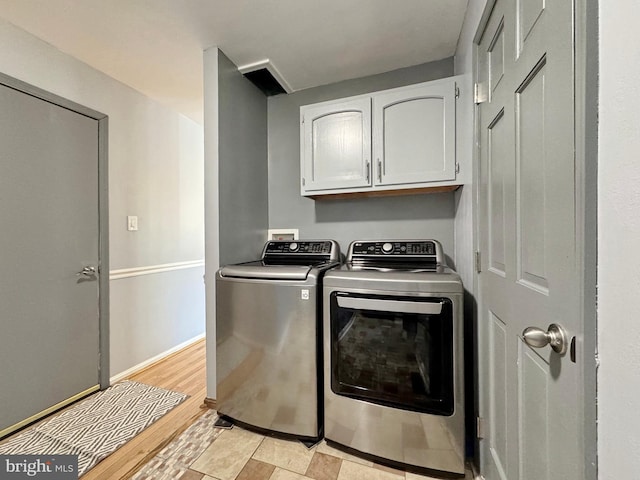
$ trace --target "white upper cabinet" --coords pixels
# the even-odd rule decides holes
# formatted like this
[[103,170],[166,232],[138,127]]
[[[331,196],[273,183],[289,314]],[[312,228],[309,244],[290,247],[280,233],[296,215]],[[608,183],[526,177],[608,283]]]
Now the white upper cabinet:
[[455,84],[449,81],[444,82],[432,82],[415,87],[409,87],[373,95],[373,125],[374,155],[376,166],[375,184],[380,185],[403,185],[451,180],[456,179],[455,162]]
[[371,135],[371,99],[367,97],[327,105],[323,104],[301,109],[302,175],[302,189],[308,192],[370,186]]
[[456,186],[457,165],[456,160],[456,76],[429,82],[301,107],[301,195],[313,196],[358,193],[373,194],[377,192],[388,193],[395,190],[399,194],[426,188]]

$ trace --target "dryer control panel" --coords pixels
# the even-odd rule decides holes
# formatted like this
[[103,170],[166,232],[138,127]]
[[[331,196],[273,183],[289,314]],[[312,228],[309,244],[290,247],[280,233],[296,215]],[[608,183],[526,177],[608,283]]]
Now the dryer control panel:
[[444,264],[444,258],[441,245],[437,240],[380,240],[376,241],[354,241],[350,246],[347,258],[347,262],[367,261],[373,263],[377,261],[387,261],[384,259],[393,259],[410,262],[413,261],[422,263],[426,262],[439,265]]

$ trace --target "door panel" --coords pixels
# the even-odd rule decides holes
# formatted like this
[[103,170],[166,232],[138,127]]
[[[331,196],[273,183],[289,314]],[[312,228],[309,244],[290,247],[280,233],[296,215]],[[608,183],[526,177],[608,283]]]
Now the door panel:
[[496,0],[478,47],[478,82],[489,85],[489,100],[478,107],[480,153],[479,208],[480,249],[483,253],[479,285],[480,321],[487,340],[481,347],[488,354],[488,385],[481,384],[481,395],[490,427],[487,437],[481,444],[481,469],[487,480],[498,479],[512,480],[561,478],[571,480],[582,479],[582,413],[579,407],[580,369],[566,354],[560,355],[548,347],[534,348],[524,343],[523,330],[530,326],[546,331],[550,323],[560,323],[571,336],[581,337],[579,278],[575,246],[578,241],[576,227],[574,131],[573,22],[572,3],[537,0]]
[[489,125],[487,138],[489,179],[487,187],[489,215],[490,222],[489,227],[489,243],[490,267],[495,273],[504,276],[506,261],[505,257],[506,231],[506,221],[505,217],[506,207],[505,202],[508,176],[506,159],[508,151],[508,141],[504,117],[504,110],[501,110],[498,115]]
[[363,133],[362,125],[363,121],[361,112],[341,112],[323,116],[313,120],[312,134],[314,141],[312,147],[312,159],[323,158],[323,162],[314,161],[313,179],[328,178],[332,176],[342,176],[351,177],[355,175],[360,176],[362,172],[360,157],[362,152],[361,140]]
[[538,153],[544,152],[545,131],[544,107],[546,102],[545,91],[545,61],[539,63],[522,86],[516,91],[516,134],[517,174],[518,279],[521,284],[536,289],[546,294],[548,290],[545,244],[547,232],[545,219],[546,215],[546,192],[548,187],[545,175],[548,170],[545,156]]
[[302,133],[304,180],[303,190],[308,191],[326,190],[328,189],[361,187],[370,185],[371,127],[371,102],[368,97],[339,103],[306,108],[302,111],[303,123]]
[[506,461],[508,457],[508,441],[506,433],[508,421],[507,416],[507,350],[507,341],[506,326],[492,311],[489,315],[489,357],[490,369],[489,376],[490,390],[496,394],[491,397],[490,412],[490,452],[500,478],[507,478],[504,474]]
[[545,7],[545,0],[517,0],[518,22],[517,21],[518,30],[518,35],[519,45],[523,45],[533,30],[538,20],[544,11]]
[[505,52],[504,29],[504,20],[502,19],[499,23],[490,45],[488,49],[489,63],[490,68],[489,71],[491,90],[493,93],[504,76],[504,58]]
[[549,416],[549,392],[550,384],[549,365],[538,356],[522,341],[518,343],[519,351],[519,382],[521,403],[519,415],[520,419],[519,431],[526,433],[522,437],[520,460],[521,462],[520,469],[523,479],[532,480],[551,480],[548,459],[551,453],[549,449],[549,429],[547,423]]
[[0,297],[2,329],[0,341],[0,431],[89,389],[97,388],[99,351],[98,282],[96,277],[80,277],[75,274],[85,266],[97,266],[99,242],[98,203],[98,121],[5,86],[0,86],[0,220],[3,232],[0,236]]
[[373,127],[375,170],[374,185],[389,185],[419,183],[452,180],[456,178],[455,135],[455,97],[456,85],[450,78],[417,87],[401,89],[373,95]]
[[[402,163],[386,161],[383,177],[407,174],[411,175],[425,171],[436,171],[444,169],[444,125],[442,120],[444,116],[444,98],[418,98],[413,100],[395,103],[384,108],[384,137],[383,141],[384,149],[383,155],[385,159],[403,158]],[[424,151],[431,151],[429,156],[424,155]]]

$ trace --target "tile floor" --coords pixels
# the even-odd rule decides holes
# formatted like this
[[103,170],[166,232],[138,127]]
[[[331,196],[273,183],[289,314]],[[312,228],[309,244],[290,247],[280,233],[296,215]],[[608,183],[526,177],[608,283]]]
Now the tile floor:
[[[285,480],[416,480],[433,478],[389,468],[345,453],[329,446],[324,441],[310,449],[297,442],[267,437],[236,427],[230,430],[217,429],[212,426],[218,417],[214,411],[207,411],[179,437],[166,447],[132,479],[137,480]],[[473,477],[469,470],[464,478],[468,480]]]

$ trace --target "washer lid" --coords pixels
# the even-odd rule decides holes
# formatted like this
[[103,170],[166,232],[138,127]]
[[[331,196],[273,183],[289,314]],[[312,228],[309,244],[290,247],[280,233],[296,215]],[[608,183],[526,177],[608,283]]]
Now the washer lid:
[[236,265],[230,265],[222,267],[219,272],[221,277],[256,279],[289,280],[306,280],[309,273],[312,267],[308,265],[265,265],[262,261]]

